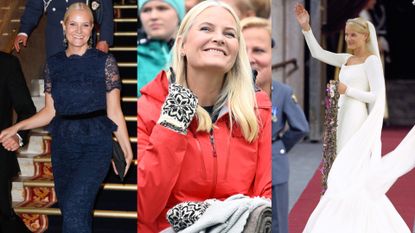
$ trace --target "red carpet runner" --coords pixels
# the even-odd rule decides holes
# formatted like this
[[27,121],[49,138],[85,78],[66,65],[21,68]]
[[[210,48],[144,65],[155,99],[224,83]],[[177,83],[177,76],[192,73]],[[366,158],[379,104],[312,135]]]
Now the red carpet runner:
[[[320,171],[317,170],[292,209],[289,216],[289,233],[301,233],[304,228],[309,216],[319,201],[321,188],[321,178]],[[399,179],[392,187],[387,194],[387,195],[391,200],[397,210],[411,229],[412,230],[414,226],[415,208],[415,169]],[[382,133],[382,153],[384,154],[389,152],[395,148],[407,133],[410,130],[407,128],[385,128]]]

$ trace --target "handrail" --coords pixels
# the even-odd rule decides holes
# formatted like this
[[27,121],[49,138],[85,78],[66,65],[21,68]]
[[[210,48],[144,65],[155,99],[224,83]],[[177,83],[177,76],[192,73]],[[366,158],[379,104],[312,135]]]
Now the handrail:
[[275,64],[272,65],[272,70],[276,69],[283,68],[291,64],[293,65],[293,68],[286,73],[289,75],[298,69],[297,59],[295,58],[291,58],[293,59],[288,60]]
[[272,65],[272,69],[277,69],[279,68],[284,67],[292,63],[296,69],[298,68],[297,61],[295,58],[292,58],[292,59],[285,61],[275,64]]

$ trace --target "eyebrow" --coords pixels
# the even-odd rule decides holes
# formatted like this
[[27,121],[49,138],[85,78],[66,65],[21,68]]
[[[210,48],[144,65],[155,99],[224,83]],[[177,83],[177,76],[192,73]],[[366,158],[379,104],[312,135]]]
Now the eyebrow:
[[66,22],[71,23],[82,23],[80,24],[89,23],[93,23],[90,21],[86,21],[80,22],[73,20],[69,20]]
[[[207,25],[215,27],[216,25],[212,23],[208,22],[207,23],[206,21],[201,23],[197,26],[200,26],[204,24],[208,24]],[[226,29],[224,30],[232,30],[236,33],[237,31],[235,27],[231,27],[229,26],[224,28]]]

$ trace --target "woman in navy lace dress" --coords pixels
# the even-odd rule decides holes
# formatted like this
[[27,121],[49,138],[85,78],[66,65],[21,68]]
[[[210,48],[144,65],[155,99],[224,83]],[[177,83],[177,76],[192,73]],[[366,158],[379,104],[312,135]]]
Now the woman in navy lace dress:
[[68,8],[62,24],[65,34],[67,49],[48,58],[45,70],[45,107],[34,116],[15,125],[1,132],[0,137],[15,135],[18,130],[37,128],[48,124],[52,137],[52,162],[55,187],[60,209],[63,216],[63,233],[83,233],[91,232],[92,210],[97,192],[110,167],[112,151],[112,135],[113,131],[124,152],[127,165],[127,171],[132,159],[132,152],[124,118],[120,105],[120,91],[121,85],[117,65],[113,56],[88,47],[88,43],[93,26],[93,16],[88,6],[83,3],[75,3]]

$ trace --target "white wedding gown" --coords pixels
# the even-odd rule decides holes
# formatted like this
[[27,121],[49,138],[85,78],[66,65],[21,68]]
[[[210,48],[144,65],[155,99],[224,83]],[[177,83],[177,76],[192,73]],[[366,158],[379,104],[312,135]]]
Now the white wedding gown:
[[412,169],[415,165],[415,128],[412,129],[396,149],[384,157],[381,157],[381,133],[385,103],[385,88],[382,65],[380,59],[375,55],[370,55],[363,64],[345,65],[351,54],[335,54],[322,49],[310,31],[303,32],[312,56],[328,64],[341,67],[339,78],[348,87],[345,95],[341,95],[339,101],[338,125],[337,134],[337,157],[333,164],[328,177],[328,189],[314,210],[308,221],[303,233],[411,233],[408,227],[385,194],[392,185],[398,178]]

